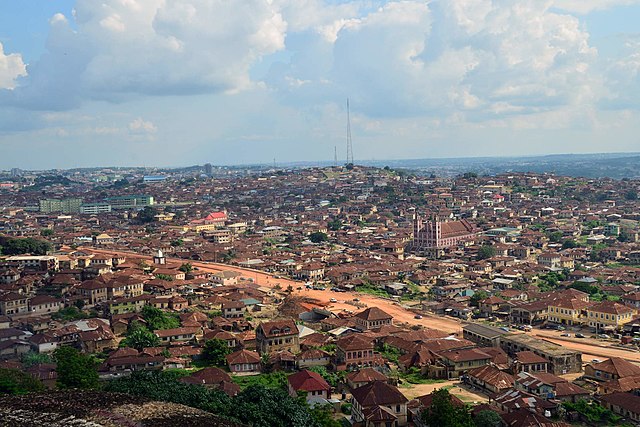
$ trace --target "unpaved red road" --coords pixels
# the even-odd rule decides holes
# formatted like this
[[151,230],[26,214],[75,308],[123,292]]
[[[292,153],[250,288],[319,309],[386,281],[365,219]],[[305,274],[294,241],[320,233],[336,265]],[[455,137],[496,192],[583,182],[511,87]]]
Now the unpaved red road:
[[[259,285],[271,288],[279,284],[284,291],[290,284],[294,290],[293,294],[316,299],[320,304],[325,305],[332,311],[337,312],[344,310],[357,311],[361,309],[345,302],[357,298],[368,307],[376,306],[393,316],[395,322],[400,323],[416,324],[450,333],[456,333],[461,335],[462,324],[459,320],[449,317],[429,315],[423,315],[423,319],[416,319],[414,313],[389,300],[371,295],[358,293],[338,293],[328,290],[318,290],[306,289],[303,282],[282,278],[275,278],[272,274],[225,264],[191,261],[175,258],[167,258],[167,262],[171,264],[180,264],[184,262],[189,262],[195,267],[202,271],[213,272],[228,270],[236,271],[249,278]],[[640,352],[633,352],[609,347],[604,343],[588,339],[566,339],[559,336],[560,332],[534,329],[531,334],[571,349],[583,352],[583,361],[588,362],[595,358],[601,358],[619,357],[636,362],[640,362]],[[96,249],[88,249],[88,251],[105,254],[119,254],[131,259],[143,259],[149,261],[152,257],[127,252]],[[336,304],[329,301],[333,298],[337,299]]]

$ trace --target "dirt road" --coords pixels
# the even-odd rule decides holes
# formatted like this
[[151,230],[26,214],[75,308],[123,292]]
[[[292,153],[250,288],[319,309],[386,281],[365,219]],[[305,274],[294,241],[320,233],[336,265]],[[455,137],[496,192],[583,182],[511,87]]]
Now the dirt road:
[[[359,302],[369,307],[377,306],[394,317],[394,322],[415,325],[419,325],[451,333],[457,333],[461,335],[462,324],[459,320],[449,317],[429,315],[423,315],[423,319],[416,319],[414,313],[402,307],[396,302],[375,296],[359,293],[338,293],[328,290],[321,290],[305,289],[304,283],[284,278],[277,278],[272,274],[225,264],[219,264],[206,262],[190,261],[174,258],[167,258],[168,263],[179,264],[186,262],[191,262],[192,266],[207,272],[218,272],[226,270],[238,271],[243,277],[252,279],[258,285],[272,288],[278,284],[284,290],[290,285],[294,288],[293,294],[312,298],[318,300],[320,304],[325,304],[330,311],[338,312],[342,310],[359,311],[360,309],[351,304],[344,302],[359,298]],[[640,352],[632,352],[609,347],[594,340],[565,339],[559,336],[560,332],[534,329],[531,334],[571,349],[583,352],[583,361],[588,362],[595,358],[600,359],[614,357],[619,357],[636,362],[640,362]],[[95,249],[89,249],[88,251],[105,254],[120,254],[126,256],[128,260],[137,259],[149,261],[152,257],[126,252]],[[333,298],[337,299],[336,303],[329,302]]]

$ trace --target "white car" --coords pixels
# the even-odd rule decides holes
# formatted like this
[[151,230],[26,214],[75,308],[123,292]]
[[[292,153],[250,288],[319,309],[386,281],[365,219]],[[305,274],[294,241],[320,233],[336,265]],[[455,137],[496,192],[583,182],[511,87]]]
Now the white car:
[[335,303],[338,301],[334,298],[331,298],[330,301],[331,303]]

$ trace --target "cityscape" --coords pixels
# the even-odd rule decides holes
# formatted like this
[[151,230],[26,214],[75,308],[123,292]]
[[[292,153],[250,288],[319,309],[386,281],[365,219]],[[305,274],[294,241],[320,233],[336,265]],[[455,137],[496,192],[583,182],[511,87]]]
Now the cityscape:
[[0,2],[0,427],[640,427],[640,0],[23,0]]

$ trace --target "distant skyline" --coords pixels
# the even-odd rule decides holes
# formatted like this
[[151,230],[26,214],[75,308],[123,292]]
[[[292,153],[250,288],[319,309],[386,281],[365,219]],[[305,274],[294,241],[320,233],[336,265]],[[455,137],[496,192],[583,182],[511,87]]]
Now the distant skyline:
[[40,169],[109,166],[175,166],[210,163],[221,165],[328,161],[337,146],[339,163],[346,159],[346,101],[349,97],[354,158],[358,160],[539,155],[560,153],[639,152],[640,140],[640,0],[461,0],[403,1],[359,0],[23,0],[0,2],[0,168]]

